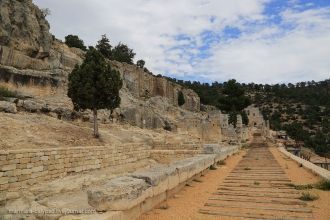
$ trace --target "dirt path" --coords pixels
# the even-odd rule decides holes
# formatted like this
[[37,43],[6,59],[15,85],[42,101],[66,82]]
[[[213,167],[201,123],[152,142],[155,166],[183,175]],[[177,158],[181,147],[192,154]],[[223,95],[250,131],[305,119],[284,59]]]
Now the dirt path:
[[305,184],[319,182],[320,178],[301,167],[293,161],[280,153],[276,148],[268,148],[260,142],[256,142],[247,152],[242,152],[227,159],[225,165],[214,171],[211,171],[201,178],[201,182],[195,182],[190,186],[186,186],[178,195],[168,200],[167,205],[164,203],[160,205],[161,208],[155,209],[141,216],[140,220],[190,219],[194,220],[201,219],[243,219],[247,218],[266,219],[330,219],[330,195],[328,191],[322,191],[313,189],[312,192],[318,194],[320,198],[312,202],[306,202],[298,199],[303,192],[295,189],[291,184]]

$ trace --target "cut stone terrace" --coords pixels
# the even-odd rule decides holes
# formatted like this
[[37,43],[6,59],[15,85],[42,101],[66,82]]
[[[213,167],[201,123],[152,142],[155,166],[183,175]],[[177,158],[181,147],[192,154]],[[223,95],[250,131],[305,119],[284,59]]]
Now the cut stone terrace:
[[291,182],[270,151],[265,143],[262,143],[261,138],[256,138],[256,142],[252,143],[247,153],[239,163],[219,186],[218,188],[199,211],[202,219],[217,218],[244,218],[267,219],[313,219],[313,214],[311,209],[307,207],[307,204],[299,199],[301,194],[290,185]]

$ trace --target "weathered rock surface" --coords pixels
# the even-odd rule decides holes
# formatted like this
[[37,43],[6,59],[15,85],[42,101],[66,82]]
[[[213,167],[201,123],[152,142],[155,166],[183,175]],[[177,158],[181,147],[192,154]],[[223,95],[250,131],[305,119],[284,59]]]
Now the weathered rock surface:
[[189,89],[184,88],[181,86],[162,77],[155,76],[141,68],[139,68],[135,65],[129,65],[124,63],[120,63],[115,61],[111,61],[111,63],[120,73],[124,82],[124,86],[128,88],[128,89],[134,96],[139,98],[144,97],[148,98],[149,97],[159,96],[167,98],[173,105],[178,106],[178,92],[181,91],[183,92],[185,99],[185,103],[183,107],[188,110],[195,111],[200,111],[200,99],[198,95],[193,91]]
[[127,210],[131,208],[145,200],[146,198],[151,196],[150,186],[144,180],[130,177],[121,177],[110,180],[99,186],[93,186],[87,191],[89,204],[94,207],[99,211],[114,210]]
[[16,105],[13,103],[5,101],[0,101],[0,111],[3,111],[9,113],[17,113]]
[[32,0],[23,0],[19,1],[5,0],[0,1],[0,45],[8,46],[16,50],[22,51],[25,54],[31,57],[48,57],[53,38],[49,31],[49,24],[45,18],[45,13],[32,3]]

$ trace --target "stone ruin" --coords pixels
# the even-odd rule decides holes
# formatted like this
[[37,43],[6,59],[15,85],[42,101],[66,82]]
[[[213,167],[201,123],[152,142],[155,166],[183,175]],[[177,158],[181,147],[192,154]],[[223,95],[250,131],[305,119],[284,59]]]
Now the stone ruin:
[[[40,149],[0,150],[0,213],[9,219],[14,217],[18,219],[27,217],[43,219],[49,218],[41,212],[57,209],[83,209],[94,210],[94,213],[78,213],[79,215],[65,215],[61,213],[51,213],[52,219],[135,219],[141,214],[151,209],[183,188],[185,184],[207,171],[210,167],[239,150],[243,143],[250,139],[252,132],[251,127],[255,126],[267,133],[269,128],[255,106],[247,108],[250,126],[243,125],[240,115],[235,129],[228,121],[228,115],[212,108],[201,111],[200,99],[196,93],[164,78],[155,76],[134,65],[109,61],[120,73],[125,85],[120,92],[122,100],[121,107],[115,110],[112,116],[107,110],[100,110],[100,123],[125,123],[142,128],[146,133],[150,129],[165,133],[162,139],[152,139],[144,143],[127,143],[119,145],[72,147],[50,148],[46,146]],[[0,85],[18,92],[24,98],[17,98],[0,101],[0,111],[18,114],[22,111],[39,114],[43,114],[63,120],[77,120],[88,121],[92,119],[90,111],[80,112],[73,111],[72,104],[66,95],[67,87],[67,77],[75,65],[81,63],[84,57],[84,52],[76,48],[69,48],[49,33],[49,25],[40,9],[29,0],[2,0],[0,4]],[[183,92],[186,103],[181,107],[178,106],[178,91]],[[7,213],[14,210],[23,211],[38,210],[42,213],[27,214]]]

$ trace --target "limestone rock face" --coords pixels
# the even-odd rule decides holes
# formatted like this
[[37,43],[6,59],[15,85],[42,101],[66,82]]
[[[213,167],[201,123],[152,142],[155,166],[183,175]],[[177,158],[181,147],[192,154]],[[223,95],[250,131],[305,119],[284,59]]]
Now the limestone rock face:
[[52,42],[52,36],[49,32],[50,27],[47,21],[43,12],[37,7],[32,3],[32,0],[19,0],[21,1],[13,0],[2,0],[0,3],[0,45],[8,46],[16,50],[22,51],[25,54],[31,57],[48,57]]
[[184,94],[185,102],[183,106],[184,109],[192,111],[200,111],[200,99],[198,95],[193,91],[189,89],[184,88],[181,86],[162,77],[155,76],[148,72],[145,72],[144,69],[140,68],[135,65],[131,65],[124,63],[120,63],[115,61],[111,61],[111,63],[120,73],[124,83],[124,86],[136,97],[147,97],[145,98],[159,96],[167,98],[173,105],[178,106],[178,94],[180,90]]
[[[60,114],[48,105],[56,105],[67,100],[71,101],[67,96],[68,75],[76,65],[82,63],[86,53],[77,48],[70,48],[62,42],[54,38],[49,32],[49,25],[42,10],[32,3],[32,0],[0,0],[0,85],[17,92],[21,95],[36,100],[46,100],[47,104],[41,103],[33,103],[29,101],[20,104],[18,110],[22,109],[33,112],[55,112],[59,115],[66,115],[65,118],[70,118],[70,111],[67,111],[67,106],[59,106]],[[180,85],[168,80],[164,77],[159,77],[134,65],[113,61],[109,61],[112,66],[118,70],[123,80],[123,87],[120,92],[122,103],[116,119],[123,120],[131,124],[143,128],[154,129],[165,128],[174,132],[177,128],[177,118],[186,112],[191,111],[200,112],[200,99],[195,92]],[[178,94],[181,90],[185,99],[185,105],[178,107]],[[100,121],[107,121],[110,117],[106,114]]]

